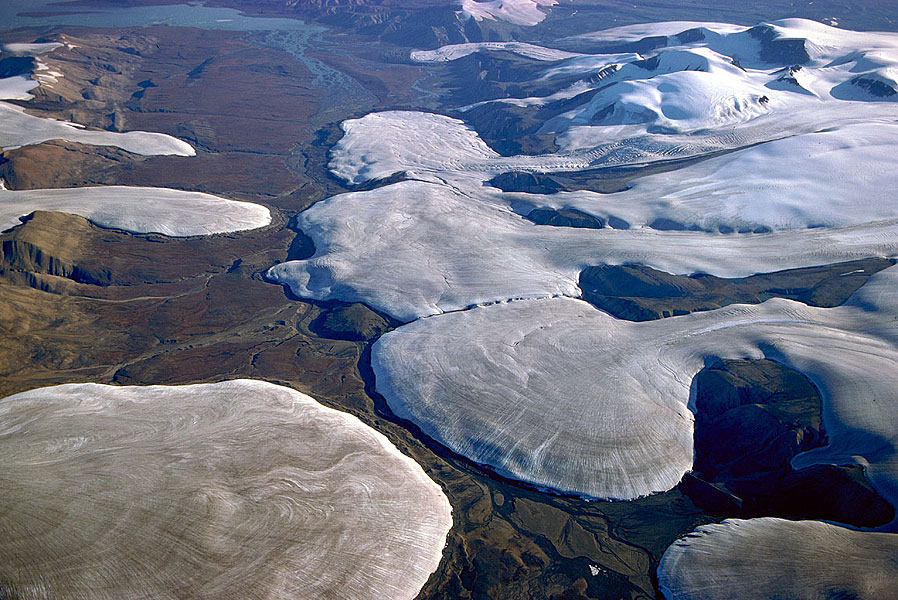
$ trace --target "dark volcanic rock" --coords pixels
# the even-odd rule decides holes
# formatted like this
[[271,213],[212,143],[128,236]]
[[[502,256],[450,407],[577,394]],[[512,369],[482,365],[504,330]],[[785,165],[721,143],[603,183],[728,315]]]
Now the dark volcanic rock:
[[812,306],[831,307],[840,305],[872,275],[893,264],[889,259],[872,258],[829,265],[758,274],[746,278],[725,279],[706,274],[675,275],[640,265],[606,265],[586,267],[580,274],[579,285],[583,292],[583,299],[617,317],[634,321],[642,321],[686,314],[697,311],[710,310],[735,303],[759,303],[773,297],[790,298]]
[[769,516],[831,520],[861,526],[877,526],[893,520],[894,510],[871,486],[859,466],[817,465],[799,470],[792,469],[791,460],[798,454],[826,444],[820,393],[803,374],[774,361],[764,360],[725,360],[704,369],[695,377],[695,460],[693,472],[684,478],[680,488],[705,510],[719,515],[749,517]]

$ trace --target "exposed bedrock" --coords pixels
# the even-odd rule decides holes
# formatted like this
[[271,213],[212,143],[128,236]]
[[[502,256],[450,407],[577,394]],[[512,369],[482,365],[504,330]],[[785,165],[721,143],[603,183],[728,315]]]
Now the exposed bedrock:
[[759,58],[764,62],[772,64],[802,64],[811,60],[807,48],[808,40],[799,38],[795,39],[785,38],[772,25],[762,24],[749,29],[747,33],[760,42]]
[[843,303],[874,274],[892,265],[892,260],[881,258],[871,258],[835,264],[762,273],[742,278],[723,278],[703,273],[688,275],[675,275],[643,265],[602,265],[586,267],[580,274],[579,285],[583,293],[583,299],[617,317],[633,321],[644,321],[714,309],[737,303],[759,303],[773,297],[787,298],[820,307],[834,307]]
[[0,272],[7,276],[9,272],[17,272],[58,276],[80,283],[109,286],[113,277],[109,268],[96,261],[81,262],[84,256],[76,239],[93,228],[84,218],[53,212],[38,211],[22,219],[28,227],[18,227],[0,238]]
[[[163,292],[143,286],[186,285],[193,278],[206,279],[212,273],[223,272],[239,258],[248,259],[251,249],[234,250],[235,238],[223,236],[180,238],[172,238],[151,234],[133,234],[118,230],[98,227],[83,217],[56,211],[36,211],[22,219],[23,223],[0,236],[0,282],[16,283],[54,293],[90,296],[129,293],[140,295],[139,289],[151,297]],[[273,243],[249,241],[250,248]],[[276,239],[286,239],[285,234],[280,234]]]
[[861,526],[876,526],[891,522],[895,511],[871,486],[858,466],[818,465],[796,470],[791,465],[792,458],[803,452],[826,445],[827,439],[822,416],[821,396],[815,386],[801,373],[772,360],[755,360],[723,360],[700,371],[694,379],[695,443],[695,460],[692,472],[685,477],[680,487],[700,506],[711,513],[732,516],[768,516],[821,519]]
[[600,218],[576,209],[568,208],[555,209],[553,208],[536,208],[529,212],[525,218],[538,225],[546,225],[560,227],[566,227],[599,229],[603,228],[605,224],[604,220]]
[[487,182],[488,184],[507,192],[523,192],[535,194],[552,194],[565,189],[557,180],[546,174],[521,171],[509,171],[496,176]]
[[7,56],[0,59],[0,78],[8,78],[23,75],[29,77],[35,68],[35,58],[28,56]]

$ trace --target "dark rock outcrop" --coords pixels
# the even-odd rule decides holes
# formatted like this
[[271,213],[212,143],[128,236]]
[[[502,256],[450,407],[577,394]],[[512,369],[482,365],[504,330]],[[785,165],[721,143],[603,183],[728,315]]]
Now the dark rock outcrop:
[[866,91],[873,96],[881,98],[888,98],[898,94],[898,89],[882,80],[868,77],[856,77],[850,81],[855,86]]
[[535,224],[563,227],[601,229],[605,226],[605,222],[600,218],[578,210],[577,209],[567,208],[556,209],[552,208],[535,208],[524,217]]
[[894,263],[880,257],[842,263],[758,274],[743,278],[726,279],[707,274],[675,275],[640,265],[603,265],[586,267],[580,274],[579,285],[583,292],[583,299],[619,318],[635,321],[649,320],[714,309],[734,303],[759,303],[773,297],[789,298],[812,306],[831,307],[840,305],[872,275]]
[[684,477],[680,488],[707,512],[724,516],[754,517],[767,516],[830,520],[860,526],[883,525],[894,518],[894,509],[869,484],[860,466],[818,465],[798,470],[792,468],[791,461],[798,454],[827,444],[820,393],[806,376],[780,363],[763,360],[724,360],[702,370],[695,378],[695,460],[693,472]]
[[548,175],[521,171],[510,171],[501,174],[491,179],[488,184],[494,187],[501,189],[506,192],[522,192],[538,194],[552,194],[562,190],[563,186],[557,181]]
[[760,42],[759,58],[765,63],[774,64],[802,64],[808,62],[810,58],[806,46],[806,40],[800,39],[781,38],[774,28],[769,25],[758,25],[747,31],[751,36]]
[[8,56],[0,59],[0,78],[8,78],[23,75],[30,76],[35,69],[35,60],[33,57],[17,56]]

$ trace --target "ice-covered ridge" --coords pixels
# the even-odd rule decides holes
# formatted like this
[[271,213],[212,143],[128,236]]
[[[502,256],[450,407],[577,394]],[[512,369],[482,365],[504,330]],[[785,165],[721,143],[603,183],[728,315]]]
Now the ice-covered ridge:
[[386,438],[351,415],[334,410],[295,390],[259,381],[241,380],[212,384],[136,387],[75,384],[37,389],[0,400],[0,444],[5,458],[3,506],[4,532],[0,553],[4,589],[23,597],[107,600],[142,597],[196,599],[294,598],[413,599],[438,565],[452,520],[450,505],[438,485]]
[[162,188],[115,186],[100,187],[24,190],[20,191],[0,190],[0,230],[5,230],[20,224],[20,218],[37,210],[56,211],[80,215],[103,227],[115,228],[137,233],[158,233],[170,236],[206,235],[252,229],[268,225],[272,221],[268,208],[258,204],[225,199],[211,194]]
[[888,57],[889,62],[895,62],[895,53],[898,49],[898,36],[893,32],[861,32],[842,29],[807,19],[789,18],[756,25],[750,27],[711,22],[668,22],[650,23],[613,28],[569,38],[580,46],[594,45],[598,47],[644,41],[656,49],[705,46],[752,66],[771,65],[777,53],[770,51],[778,47],[782,52],[781,56],[800,56],[810,64],[821,66],[850,57],[855,53],[865,54],[870,53]]
[[150,156],[161,155],[194,156],[196,152],[189,143],[165,134],[139,131],[119,132],[88,130],[77,124],[27,114],[24,108],[0,101],[0,146],[5,150],[36,144],[55,139],[93,145],[114,146],[135,154]]
[[575,36],[567,39],[594,42],[634,42],[648,38],[673,36],[684,31],[696,29],[703,29],[721,34],[735,33],[745,31],[748,27],[718,22],[678,21],[665,21],[621,26]]
[[[545,127],[563,131],[555,140],[563,149],[553,154],[499,156],[463,121],[446,116],[414,111],[390,111],[371,114],[343,122],[344,137],[334,146],[329,167],[334,174],[352,184],[358,184],[405,172],[424,179],[447,178],[485,181],[504,171],[566,172],[612,166],[622,166],[701,156],[720,151],[740,148],[767,141],[861,123],[898,121],[898,104],[874,102],[843,102],[838,112],[823,108],[817,100],[785,118],[772,99],[768,106],[749,100],[749,106],[728,114],[724,108],[735,108],[735,97],[732,104],[717,103],[720,112],[700,120],[716,123],[716,128],[691,134],[679,133],[654,134],[647,132],[645,124],[609,126],[576,125],[568,118],[562,124],[551,120]],[[634,112],[649,113],[649,108],[641,108],[633,97],[630,105]],[[654,115],[663,115],[665,108],[653,99]],[[696,110],[674,96],[672,101],[690,111]],[[742,119],[749,113],[760,115],[746,121]],[[711,90],[704,107],[711,108]]]
[[501,51],[510,52],[524,57],[542,61],[557,61],[582,56],[579,54],[522,42],[472,42],[442,46],[433,50],[415,50],[410,53],[410,57],[413,61],[425,63],[436,63],[449,62],[482,51]]
[[793,598],[799,600],[838,597],[890,600],[898,586],[898,570],[894,558],[898,553],[898,538],[897,534],[855,531],[820,521],[793,521],[771,518],[744,520],[730,519],[719,524],[705,525],[671,545],[665,553],[658,568],[659,586],[666,599],[673,600],[748,598]]
[[461,13],[467,18],[473,18],[479,21],[484,19],[505,21],[514,25],[533,26],[545,19],[546,15],[540,8],[555,6],[559,0],[461,0]]
[[[735,305],[712,311],[641,323],[619,320],[579,300],[560,298],[494,304],[419,320],[385,335],[375,345],[372,356],[378,389],[394,412],[453,450],[512,477],[557,490],[597,497],[628,499],[672,488],[692,465],[692,416],[688,407],[692,379],[711,359],[772,357],[808,375],[823,394],[828,446],[795,458],[797,468],[817,463],[863,464],[877,490],[894,504],[898,499],[898,408],[893,400],[898,378],[898,348],[895,344],[895,299],[880,296],[881,305],[814,308],[789,300],[773,299],[759,305]],[[898,270],[890,268],[876,276],[885,286],[898,282]]]

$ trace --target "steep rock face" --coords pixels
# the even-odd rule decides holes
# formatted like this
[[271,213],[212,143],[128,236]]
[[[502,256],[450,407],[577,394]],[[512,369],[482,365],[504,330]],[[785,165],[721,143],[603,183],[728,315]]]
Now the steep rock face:
[[5,78],[23,75],[28,76],[35,70],[35,60],[33,57],[19,56],[6,56],[0,59],[0,78]]
[[892,520],[895,511],[867,482],[862,469],[856,466],[818,465],[798,470],[792,468],[791,459],[801,453],[827,444],[819,391],[804,375],[777,362],[763,360],[723,360],[699,372],[694,379],[695,401],[695,461],[692,473],[684,478],[682,488],[699,505],[713,513],[731,516],[770,516],[823,519],[863,526],[881,525]]
[[188,279],[187,273],[200,277],[205,273],[225,270],[237,257],[221,248],[228,239],[194,237],[178,240],[150,234],[137,235],[99,227],[80,216],[60,212],[36,211],[23,219],[23,223],[0,236],[0,279],[52,292],[93,296],[118,293],[129,288],[136,289],[143,285],[169,284]]
[[[84,236],[91,226],[86,219],[61,213],[37,211],[25,219],[26,226],[19,227],[3,237],[0,243],[0,270],[24,273],[51,275],[70,279],[76,282],[97,285],[109,285],[113,278],[109,269],[96,263],[79,264],[82,257],[78,240]],[[32,278],[36,281],[41,278]]]
[[775,64],[791,63],[796,64],[806,63],[811,60],[806,47],[807,39],[790,39],[780,37],[776,29],[768,25],[762,24],[749,29],[747,33],[760,42],[759,58],[766,63]]
[[851,80],[851,84],[870,93],[872,96],[880,98],[891,98],[898,95],[898,90],[893,82],[887,82],[880,78],[868,77],[858,77]]
[[28,242],[17,240],[4,240],[0,246],[0,265],[7,269],[52,275],[71,279],[76,282],[97,285],[108,285],[112,275],[106,270],[92,270],[60,259],[47,253],[43,249]]

